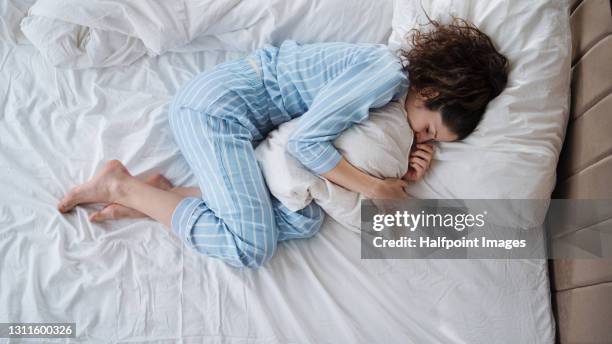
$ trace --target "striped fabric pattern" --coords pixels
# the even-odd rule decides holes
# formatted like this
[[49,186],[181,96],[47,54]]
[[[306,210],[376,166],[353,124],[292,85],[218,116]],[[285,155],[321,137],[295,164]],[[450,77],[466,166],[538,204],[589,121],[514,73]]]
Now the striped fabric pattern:
[[286,41],[278,48],[268,45],[243,58],[221,64],[196,76],[178,90],[169,107],[169,123],[179,149],[197,178],[203,198],[185,197],[173,211],[171,229],[187,246],[203,254],[220,259],[235,267],[259,267],[272,257],[279,241],[311,237],[321,228],[325,214],[315,202],[296,212],[292,212],[270,194],[254,153],[255,145],[281,123],[302,115],[300,122],[287,147],[289,152],[315,173],[323,173],[334,167],[341,157],[330,142],[349,126],[367,119],[369,108],[382,106],[391,100],[399,98],[407,89],[407,82],[398,59],[382,45],[337,43],[324,43],[301,46],[293,41]]
[[323,174],[334,168],[342,158],[331,142],[353,124],[362,122],[368,118],[370,108],[382,107],[390,101],[398,99],[408,89],[408,79],[402,69],[401,61],[383,44],[318,43],[305,45],[300,45],[293,41],[285,41],[278,49],[268,46],[260,53],[263,64],[264,84],[278,107],[292,118],[301,116],[298,126],[288,142],[287,151],[311,171],[318,174]]

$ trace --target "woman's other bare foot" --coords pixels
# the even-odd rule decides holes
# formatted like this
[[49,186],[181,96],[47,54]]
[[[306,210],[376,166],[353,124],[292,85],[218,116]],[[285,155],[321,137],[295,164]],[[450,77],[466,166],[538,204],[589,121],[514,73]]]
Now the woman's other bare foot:
[[101,170],[89,181],[74,188],[67,193],[59,203],[57,207],[60,212],[65,213],[70,211],[79,204],[88,203],[112,203],[119,195],[123,181],[131,177],[128,171],[120,161],[116,160],[111,160],[105,164]]
[[[137,218],[148,217],[147,215],[137,210],[115,203],[112,203],[107,205],[102,209],[93,213],[89,217],[90,222],[102,222],[108,220],[114,220],[124,218]],[[153,175],[146,179],[145,183],[163,190],[171,190],[173,186],[169,180],[159,173],[154,175]]]

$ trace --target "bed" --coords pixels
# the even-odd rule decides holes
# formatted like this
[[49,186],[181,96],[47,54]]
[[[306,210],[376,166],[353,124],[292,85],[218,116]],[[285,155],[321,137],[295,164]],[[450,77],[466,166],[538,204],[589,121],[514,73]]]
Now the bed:
[[[171,49],[139,43],[126,36],[129,54],[100,56],[100,51],[86,51],[85,59],[66,59],[70,45],[59,53],[50,36],[41,35],[35,43],[20,30],[23,18],[39,15],[51,2],[23,2],[3,0],[0,51],[0,99],[3,109],[0,121],[0,317],[0,322],[77,322],[76,342],[235,343],[554,343],[555,331],[547,262],[543,260],[444,260],[360,259],[360,236],[328,216],[321,232],[311,239],[281,243],[275,258],[259,270],[237,269],[185,249],[177,238],[153,220],[123,220],[92,225],[86,218],[95,207],[79,207],[67,217],[56,211],[57,201],[68,189],[91,178],[105,160],[120,159],[132,173],[145,177],[160,171],[176,185],[197,185],[174,143],[166,121],[166,105],[176,89],[196,73],[238,56],[261,44],[289,38],[307,41],[389,42],[398,4],[391,1],[264,1],[265,6],[248,5],[259,15],[217,23],[224,28],[193,39],[193,43]],[[443,145],[433,174],[410,191],[415,197],[516,198],[549,198],[567,119],[567,108],[561,98],[552,127],[543,129],[552,137],[540,152],[520,152],[528,157],[523,168],[538,167],[538,179],[513,193],[500,186],[525,181],[509,173],[477,192],[437,183],[459,166],[452,153],[463,149],[461,145]],[[483,145],[488,134],[495,134],[499,123],[491,119],[491,132],[484,131],[470,144]],[[487,153],[490,161],[507,160],[500,149]],[[540,11],[564,11],[563,5],[541,5]],[[528,93],[552,92],[536,84]],[[566,90],[563,77],[554,93]],[[244,3],[234,2],[229,14]],[[561,50],[570,48],[560,37]],[[527,6],[512,14],[519,17]],[[545,74],[541,82],[556,76]],[[37,25],[48,25],[44,18]]]

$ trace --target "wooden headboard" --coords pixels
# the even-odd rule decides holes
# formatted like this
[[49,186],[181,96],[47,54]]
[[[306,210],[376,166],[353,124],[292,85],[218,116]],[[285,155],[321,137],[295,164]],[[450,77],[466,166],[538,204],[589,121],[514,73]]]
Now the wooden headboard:
[[[558,182],[552,198],[599,199],[612,199],[612,19],[610,0],[572,0],[571,10],[572,46],[572,69],[571,114],[564,145],[559,161],[557,172]],[[584,260],[551,260],[551,281],[557,328],[557,337],[559,343],[612,343],[612,259]],[[603,218],[592,221],[597,225],[612,230],[612,218]]]

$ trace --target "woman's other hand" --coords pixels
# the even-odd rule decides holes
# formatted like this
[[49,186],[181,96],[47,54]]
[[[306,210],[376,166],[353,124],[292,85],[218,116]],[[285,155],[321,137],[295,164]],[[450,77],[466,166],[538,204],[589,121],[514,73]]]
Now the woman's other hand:
[[418,181],[422,179],[425,173],[430,167],[434,152],[433,145],[431,144],[424,143],[422,144],[416,144],[415,149],[411,151],[409,158],[409,167],[407,173],[401,178],[403,179],[412,182]]

